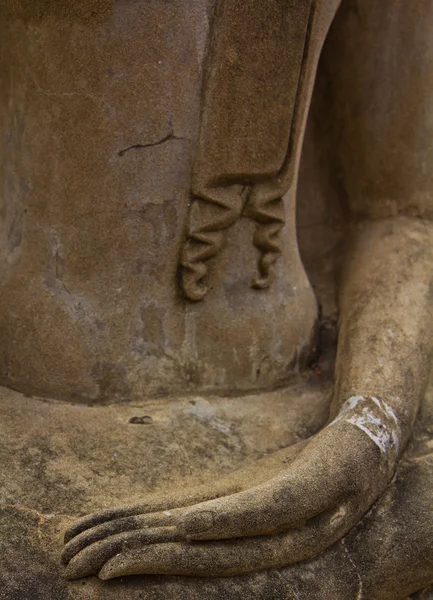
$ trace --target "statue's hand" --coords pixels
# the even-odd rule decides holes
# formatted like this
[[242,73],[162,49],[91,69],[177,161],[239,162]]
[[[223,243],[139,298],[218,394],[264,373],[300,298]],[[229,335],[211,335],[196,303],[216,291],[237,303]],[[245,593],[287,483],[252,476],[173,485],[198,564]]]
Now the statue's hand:
[[118,518],[83,532],[69,542],[65,549],[64,558],[68,565],[65,576],[72,578],[98,573],[104,579],[134,574],[175,574],[199,576],[225,576],[278,567],[306,559],[320,552],[346,534],[358,521],[383,491],[393,474],[399,452],[399,426],[391,407],[376,398],[354,397],[345,404],[336,420],[316,435],[284,470],[267,481],[243,491],[190,506],[149,514]]

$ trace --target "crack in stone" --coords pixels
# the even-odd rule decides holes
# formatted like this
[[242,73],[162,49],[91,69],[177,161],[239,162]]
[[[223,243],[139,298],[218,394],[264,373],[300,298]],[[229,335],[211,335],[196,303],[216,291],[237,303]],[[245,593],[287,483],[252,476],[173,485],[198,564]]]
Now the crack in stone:
[[287,578],[281,571],[277,569],[274,569],[270,572],[273,573],[275,572],[278,575],[279,579],[283,581],[286,589],[292,596],[292,600],[299,600],[298,590],[297,590],[294,585],[292,581],[291,583]]
[[59,254],[59,248],[57,248],[55,254],[55,274],[56,278],[62,286],[66,293],[70,296],[72,296],[71,292],[69,290],[64,282],[63,283],[62,275],[61,258]]
[[174,131],[172,129],[165,137],[158,141],[145,144],[135,144],[128,147],[118,152],[118,155],[122,157],[129,151],[132,150],[147,148],[154,147],[161,145],[169,141],[174,140],[184,140],[184,137],[178,137],[174,135]]
[[355,600],[362,600],[363,596],[363,584],[361,576],[358,570],[357,566],[352,557],[348,548],[347,547],[344,539],[342,539],[341,542],[342,545],[345,553],[350,563],[355,571],[358,578],[358,583],[359,581],[357,596]]

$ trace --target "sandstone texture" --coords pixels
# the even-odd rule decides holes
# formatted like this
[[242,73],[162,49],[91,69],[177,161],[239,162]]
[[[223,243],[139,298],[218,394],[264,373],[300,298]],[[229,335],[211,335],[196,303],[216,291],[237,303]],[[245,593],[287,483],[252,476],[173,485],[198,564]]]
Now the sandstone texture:
[[[433,600],[433,381],[425,388],[431,347],[431,220],[433,216],[432,143],[433,5],[430,0],[342,0],[338,0],[288,3],[281,0],[2,0],[0,8],[0,183],[0,429],[0,600]],[[342,539],[311,559],[291,566],[234,577],[132,576],[105,582],[93,577],[67,582],[60,559],[65,531],[80,515],[142,501],[149,495],[175,497],[200,485],[211,489],[222,477],[250,467],[259,482],[285,468],[284,451],[321,431],[350,396],[375,393],[394,402],[407,447],[383,494]],[[188,276],[204,268],[206,283],[197,292]],[[355,464],[364,477],[377,445]]]
[[[0,407],[1,471],[0,598],[7,600],[85,600],[103,599],[149,600],[178,598],[216,600],[224,599],[345,600],[405,600],[420,587],[429,585],[432,578],[433,529],[431,516],[433,464],[431,449],[433,425],[433,387],[429,389],[414,436],[395,478],[383,497],[348,536],[315,559],[292,567],[233,578],[131,577],[104,583],[95,577],[67,583],[63,578],[59,560],[64,529],[79,515],[90,511],[142,500],[144,494],[155,493],[167,494],[180,487],[184,489],[214,479],[310,435],[321,427],[326,417],[322,409],[329,387],[320,380],[313,384],[301,381],[292,388],[266,396],[250,397],[248,406],[234,399],[202,398],[194,397],[168,402],[147,402],[132,406],[87,407],[27,397],[2,389]],[[429,599],[429,593],[424,591],[417,599]],[[142,423],[132,422],[136,417],[145,417]],[[292,425],[287,429],[285,420],[288,416]],[[273,411],[266,410],[271,402]]]

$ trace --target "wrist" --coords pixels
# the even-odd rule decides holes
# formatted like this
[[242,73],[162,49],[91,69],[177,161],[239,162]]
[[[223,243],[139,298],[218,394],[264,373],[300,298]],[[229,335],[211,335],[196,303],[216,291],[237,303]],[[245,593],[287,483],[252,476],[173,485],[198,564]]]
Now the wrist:
[[341,407],[337,417],[327,426],[331,427],[340,422],[346,422],[356,427],[365,433],[376,445],[379,449],[383,459],[383,463],[390,476],[392,475],[400,455],[403,441],[401,425],[399,420],[391,405],[384,399],[372,395],[358,396],[351,396]]

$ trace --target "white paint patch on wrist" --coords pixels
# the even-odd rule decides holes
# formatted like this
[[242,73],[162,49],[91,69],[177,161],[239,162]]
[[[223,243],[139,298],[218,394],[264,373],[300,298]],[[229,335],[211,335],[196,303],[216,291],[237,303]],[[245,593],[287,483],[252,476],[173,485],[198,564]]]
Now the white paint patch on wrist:
[[360,395],[350,397],[343,405],[337,417],[331,422],[329,426],[343,420],[359,428],[370,437],[384,455],[397,459],[400,450],[401,436],[400,426],[396,415],[392,408],[385,402],[374,396],[369,396],[365,397]]

